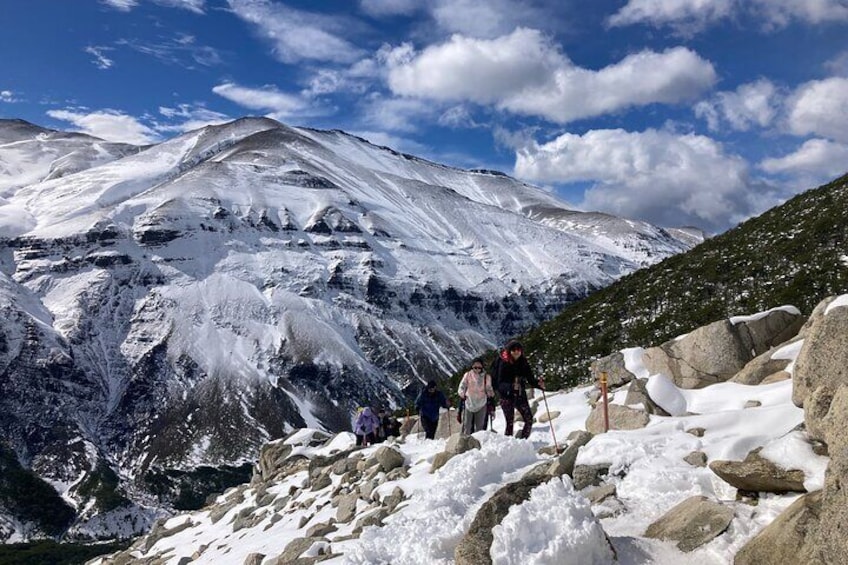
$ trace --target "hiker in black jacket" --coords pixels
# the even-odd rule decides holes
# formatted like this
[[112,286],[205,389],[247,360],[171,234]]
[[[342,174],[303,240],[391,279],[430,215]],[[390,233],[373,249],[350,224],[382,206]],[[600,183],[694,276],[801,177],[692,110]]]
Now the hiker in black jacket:
[[508,343],[493,363],[492,368],[493,379],[497,384],[497,388],[506,422],[505,435],[513,435],[514,417],[514,411],[518,410],[524,422],[524,427],[517,437],[528,438],[531,431],[533,418],[528,401],[526,388],[533,386],[544,390],[544,379],[536,379],[524,354],[522,344],[513,340]]

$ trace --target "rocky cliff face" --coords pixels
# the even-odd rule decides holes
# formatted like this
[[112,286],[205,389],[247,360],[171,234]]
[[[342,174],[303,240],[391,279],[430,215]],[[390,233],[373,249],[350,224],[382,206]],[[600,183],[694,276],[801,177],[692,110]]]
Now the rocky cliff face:
[[113,535],[146,527],[158,507],[172,505],[186,496],[170,471],[188,472],[202,464],[236,470],[267,441],[304,426],[334,430],[346,429],[352,408],[361,402],[402,405],[421,380],[448,375],[473,355],[550,317],[565,305],[631,271],[689,248],[692,234],[674,234],[650,225],[571,210],[550,195],[499,173],[453,169],[373,145],[342,132],[295,129],[267,119],[248,119],[192,132],[152,147],[119,146],[84,136],[49,131],[19,121],[0,121],[0,371],[2,439],[19,460],[86,510],[89,524],[102,511],[114,517],[76,528],[80,534]]

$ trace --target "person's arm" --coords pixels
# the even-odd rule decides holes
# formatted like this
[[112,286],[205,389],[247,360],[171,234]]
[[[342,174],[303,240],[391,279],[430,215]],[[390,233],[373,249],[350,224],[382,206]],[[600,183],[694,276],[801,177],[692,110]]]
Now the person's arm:
[[494,397],[494,390],[492,386],[492,380],[491,375],[485,374],[484,378],[485,388],[486,393],[487,397]]
[[468,373],[463,375],[463,376],[459,385],[458,392],[459,397],[464,400],[467,392],[468,385],[467,381],[468,377]]

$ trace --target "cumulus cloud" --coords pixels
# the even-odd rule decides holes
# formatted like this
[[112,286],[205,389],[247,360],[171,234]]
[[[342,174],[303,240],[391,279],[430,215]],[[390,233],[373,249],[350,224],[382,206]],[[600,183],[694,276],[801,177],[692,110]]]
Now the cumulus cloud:
[[761,79],[754,82],[741,85],[734,91],[728,91],[717,93],[711,100],[699,102],[695,107],[696,115],[706,120],[710,129],[714,131],[718,130],[722,122],[729,124],[734,130],[747,131],[753,126],[765,128],[772,124],[778,115],[783,100],[783,96],[775,85],[767,79]]
[[292,116],[299,116],[310,109],[310,102],[297,95],[294,95],[279,91],[276,87],[270,86],[259,88],[244,87],[233,83],[224,83],[214,87],[211,91],[222,97],[248,109],[266,112],[275,119],[285,119]]
[[797,135],[806,135],[811,134],[829,138],[837,141],[848,142],[848,78],[838,77],[833,77],[824,80],[812,81],[800,86],[787,102],[788,108],[788,126],[790,131]]
[[772,189],[751,180],[747,162],[739,156],[727,154],[719,143],[708,137],[691,134],[679,134],[651,129],[641,132],[631,132],[616,129],[590,131],[583,135],[565,134],[545,144],[533,144],[516,152],[515,175],[531,181],[560,184],[577,182],[594,183],[586,192],[581,207],[644,220],[667,226],[694,225],[713,231],[721,231],[778,202]]
[[764,30],[772,30],[785,27],[795,20],[810,24],[818,24],[834,21],[848,21],[848,0],[683,0],[629,0],[627,4],[609,18],[607,23],[611,26],[623,26],[635,24],[645,24],[657,27],[669,26],[683,33],[690,33],[699,31],[721,20],[744,14],[757,19]]
[[645,51],[630,55],[616,63],[596,71],[575,66],[550,39],[537,30],[519,28],[510,34],[493,40],[474,39],[455,34],[447,43],[431,46],[418,53],[406,45],[397,48],[394,55],[387,58],[389,87],[396,94],[447,101],[467,101],[483,104],[493,104],[502,109],[519,114],[540,116],[560,124],[652,103],[677,103],[694,97],[713,85],[717,77],[712,64],[686,48],[678,47],[661,52]]
[[848,145],[822,139],[813,139],[805,142],[794,152],[782,157],[765,159],[758,164],[759,168],[771,174],[788,174],[805,177],[814,176],[821,182],[845,173],[848,162]]
[[7,103],[14,103],[19,101],[15,96],[13,91],[9,90],[0,90],[0,102]]
[[325,61],[340,63],[351,63],[362,57],[364,52],[343,38],[342,34],[357,26],[355,22],[344,18],[329,16],[315,12],[305,12],[265,0],[227,0],[233,13],[243,20],[255,26],[258,34],[273,44],[273,52],[280,61],[286,63],[296,63],[304,60]]
[[99,68],[103,70],[113,67],[114,61],[105,56],[105,53],[114,49],[110,47],[98,46],[88,46],[83,50],[94,57],[93,63]]
[[77,127],[80,132],[113,142],[121,142],[142,145],[153,143],[159,140],[159,135],[152,129],[133,117],[115,110],[108,109],[91,112],[86,112],[75,110],[67,109],[63,110],[51,110],[46,113],[52,118],[70,123]]

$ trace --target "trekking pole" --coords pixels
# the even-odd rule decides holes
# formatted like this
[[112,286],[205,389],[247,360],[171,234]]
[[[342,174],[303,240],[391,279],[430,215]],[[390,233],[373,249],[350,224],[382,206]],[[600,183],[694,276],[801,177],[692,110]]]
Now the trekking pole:
[[556,453],[561,453],[561,450],[557,442],[552,421],[546,398],[546,394],[544,388],[542,390],[543,398],[546,410],[547,416],[550,426],[553,440],[555,445]]

